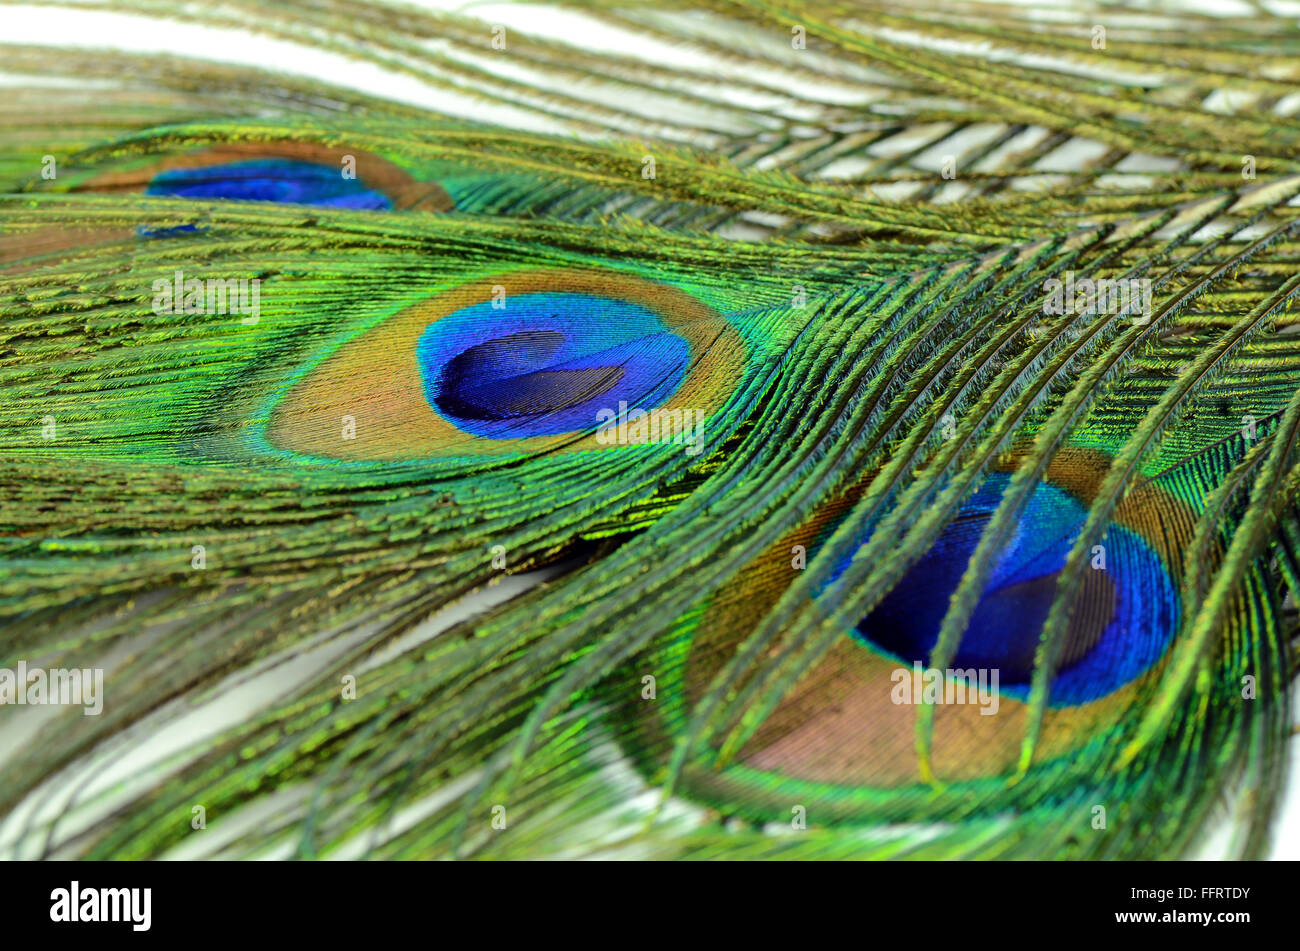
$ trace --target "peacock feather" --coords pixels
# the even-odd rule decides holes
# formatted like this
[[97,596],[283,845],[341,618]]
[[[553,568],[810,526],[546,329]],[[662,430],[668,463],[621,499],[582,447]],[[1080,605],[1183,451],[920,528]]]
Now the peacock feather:
[[[11,856],[156,857],[1150,858],[1204,853],[1269,855],[1287,761],[1300,557],[1300,236],[1300,59],[1294,23],[1259,6],[1227,16],[1176,3],[1139,14],[1110,6],[719,0],[649,7],[610,0],[508,8],[504,24],[424,6],[339,0],[235,1],[207,11],[147,0],[49,7],[91,55],[20,36],[2,47],[9,94],[0,104],[0,699],[6,670],[103,671],[102,705],[5,707],[0,844]],[[215,49],[159,54],[146,37],[192,37],[204,27]],[[302,53],[328,81],[271,67]],[[102,49],[112,28],[141,48]]]

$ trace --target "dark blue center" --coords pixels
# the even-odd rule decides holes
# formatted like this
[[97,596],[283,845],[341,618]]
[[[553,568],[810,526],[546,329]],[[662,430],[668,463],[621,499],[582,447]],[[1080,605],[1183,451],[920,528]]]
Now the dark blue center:
[[[1083,585],[1067,627],[1051,692],[1052,705],[1078,704],[1106,695],[1136,677],[1161,656],[1177,624],[1178,595],[1161,559],[1137,533],[1112,525],[1104,542],[1105,568],[1086,567]],[[950,667],[998,669],[1001,688],[1010,695],[1024,695],[1031,679],[1041,631],[1056,593],[1059,573],[1087,514],[1082,503],[1050,483],[1035,488],[1012,538],[1002,551]],[[868,644],[911,665],[915,660],[927,664],[953,594],[1010,478],[995,473],[961,509],[930,550],[870,614],[859,621],[853,634]],[[848,566],[846,558],[836,577]]]
[[467,433],[490,438],[523,438],[594,430],[600,410],[618,411],[620,403],[646,408],[660,404],[679,387],[690,359],[689,344],[666,328],[657,314],[635,303],[588,294],[543,292],[508,296],[463,308],[431,324],[417,342],[417,356],[428,402],[444,417]]
[[147,189],[147,194],[207,199],[222,199],[302,204],[368,210],[386,210],[392,207],[390,199],[382,193],[368,188],[357,178],[344,178],[342,167],[282,158],[266,158],[188,168],[175,168],[160,173],[154,177]]

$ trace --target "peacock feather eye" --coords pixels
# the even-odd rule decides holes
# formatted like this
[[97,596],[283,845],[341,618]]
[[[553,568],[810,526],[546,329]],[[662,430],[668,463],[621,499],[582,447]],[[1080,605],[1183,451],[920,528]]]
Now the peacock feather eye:
[[660,316],[635,302],[591,294],[538,292],[516,295],[508,302],[484,302],[459,309],[428,327],[415,345],[427,400],[444,418],[466,432],[489,438],[518,438],[580,432],[589,428],[602,407],[619,404],[657,406],[679,388],[691,358],[688,339],[670,331]]
[[154,176],[146,190],[147,194],[194,198],[263,201],[371,210],[387,210],[392,208],[392,201],[383,192],[368,187],[358,179],[344,178],[330,167],[296,159],[269,158],[164,170]]
[[[870,790],[905,787],[922,781],[915,748],[917,706],[898,702],[895,686],[927,667],[949,600],[1011,476],[1006,465],[991,473],[940,534],[937,541],[869,613],[844,630],[841,638],[777,705],[727,769],[688,771],[689,787],[708,800],[739,795],[739,790],[794,791],[811,782],[835,790],[845,816],[872,809]],[[1147,482],[1122,501],[1077,600],[1051,684],[1041,759],[1049,762],[1096,742],[1116,725],[1156,679],[1179,623],[1178,578],[1194,521],[1192,509],[1167,487]],[[1026,726],[1027,701],[1039,635],[1055,593],[1057,578],[1110,458],[1101,452],[1074,448],[1060,452],[1025,507],[1009,542],[1004,546],[949,670],[997,671],[995,716],[976,703],[935,707],[933,750],[935,774],[949,782],[977,782],[1012,774]],[[805,549],[810,560],[849,513],[859,490],[854,488],[818,510],[802,527],[754,559],[741,573],[742,585],[716,595],[701,614],[685,619],[657,662],[681,671],[682,709],[665,708],[669,722],[698,702],[739,642],[717,632],[748,632],[774,607],[793,579],[791,552]],[[845,552],[815,597],[835,598],[834,585],[858,546]]]
[[182,197],[204,200],[260,201],[362,210],[405,210],[444,212],[454,208],[452,199],[438,183],[416,180],[411,174],[389,160],[365,150],[303,141],[233,142],[182,151],[90,177],[74,186],[73,191],[102,192],[142,192],[148,195]]
[[[349,340],[304,372],[270,409],[267,439],[272,447],[302,455],[347,460],[401,459],[604,448],[601,424],[639,412],[665,414],[675,419],[704,420],[725,403],[744,341],[722,315],[683,289],[612,271],[554,269],[503,273],[443,290],[390,316]],[[340,441],[338,421],[345,416],[356,420],[355,438]]]
[[[1179,621],[1177,585],[1168,568],[1173,562],[1164,533],[1150,539],[1120,519],[1097,549],[1071,617],[1052,684],[1051,704],[1068,707],[1106,696],[1144,672],[1162,655]],[[1024,700],[1028,692],[1041,630],[1047,618],[1067,555],[1087,516],[1086,502],[1050,480],[1035,487],[1008,545],[1004,547],[950,666],[956,669],[998,669],[1001,693]],[[865,645],[907,665],[928,662],[949,602],[1011,478],[1001,471],[990,476],[933,545],[871,613],[857,623],[853,635]],[[1173,502],[1156,498],[1167,509]]]

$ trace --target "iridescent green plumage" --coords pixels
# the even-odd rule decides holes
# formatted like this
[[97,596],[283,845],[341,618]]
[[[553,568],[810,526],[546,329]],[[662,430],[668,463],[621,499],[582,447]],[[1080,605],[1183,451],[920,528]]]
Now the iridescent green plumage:
[[[597,2],[573,6],[591,21],[684,49],[687,64],[510,33],[505,51],[477,21],[364,3],[233,4],[267,35],[314,44],[530,118],[476,124],[345,88],[184,61],[144,77],[127,53],[79,66],[37,49],[15,52],[14,71],[62,70],[74,89],[23,88],[2,117],[24,133],[0,146],[0,481],[0,666],[107,667],[104,715],[60,714],[57,731],[15,751],[0,798],[14,851],[112,857],[221,852],[230,855],[794,857],[1155,857],[1188,853],[1231,793],[1242,856],[1265,853],[1284,759],[1296,580],[1300,349],[1295,324],[1300,125],[1279,104],[1295,82],[1294,37],[1273,18],[1112,23],[1101,48],[1086,16],[1051,29],[999,5],[713,4],[708,19]],[[1034,662],[988,720],[931,704],[887,706],[895,657],[873,633],[899,590],[940,605],[925,662],[965,668],[1008,551],[1027,539],[1054,548],[1033,600],[1043,618],[1013,632]],[[527,427],[616,391],[641,360],[663,375],[661,407],[701,409],[702,453],[666,442],[603,443],[591,425],[558,433]],[[156,193],[178,168],[217,192],[348,160],[380,210]],[[596,299],[659,324],[544,363],[556,329],[509,324],[512,304]],[[466,364],[519,383],[506,400],[470,381],[454,403],[485,415],[468,423],[447,410],[448,374],[419,382],[418,335],[464,312],[500,329],[465,341]],[[1085,618],[1146,599],[1168,630],[1130,630],[1156,653],[1071,701],[1062,674],[1120,635]],[[166,760],[95,784],[81,768],[143,749],[142,737],[280,667],[286,679],[243,711],[171,739]],[[176,275],[260,284],[256,315],[158,305]],[[1117,281],[1147,291],[1112,308],[1054,308],[1052,281]],[[1077,515],[1059,541],[1036,520],[1068,500]],[[194,838],[194,806],[203,805],[216,843]],[[52,814],[28,813],[27,800],[53,794]],[[927,580],[940,551],[952,585]],[[114,80],[107,90],[77,91],[77,78]]]

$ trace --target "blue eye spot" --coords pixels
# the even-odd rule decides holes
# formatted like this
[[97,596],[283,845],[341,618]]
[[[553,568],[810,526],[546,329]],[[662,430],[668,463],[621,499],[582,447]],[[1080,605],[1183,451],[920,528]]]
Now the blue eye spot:
[[515,438],[552,435],[593,430],[600,409],[616,409],[622,400],[630,406],[653,406],[668,398],[680,385],[690,359],[689,343],[667,329],[654,312],[627,301],[588,294],[543,292],[509,296],[501,308],[488,301],[464,307],[429,325],[417,342],[417,356],[428,402],[439,414],[464,431],[489,438]]
[[145,193],[152,195],[186,197],[203,200],[218,199],[291,203],[363,210],[385,210],[393,208],[390,199],[382,193],[369,188],[358,178],[344,178],[339,167],[289,159],[270,158],[166,170],[153,178]]
[[[1178,594],[1166,565],[1145,538],[1130,529],[1112,524],[1105,540],[1105,569],[1086,568],[1082,587],[1069,622],[1051,692],[1052,706],[1076,705],[1105,696],[1137,677],[1162,656],[1178,624]],[[1057,590],[1057,580],[1071,546],[1088,514],[1077,498],[1050,484],[1040,484],[1030,497],[1015,533],[998,559],[952,663],[952,668],[998,669],[1001,690],[1010,696],[1027,697],[1040,635]],[[853,637],[910,665],[917,661],[927,664],[950,600],[1010,478],[995,472],[963,507],[930,549],[879,604],[855,626]],[[846,558],[835,577],[848,565]]]

